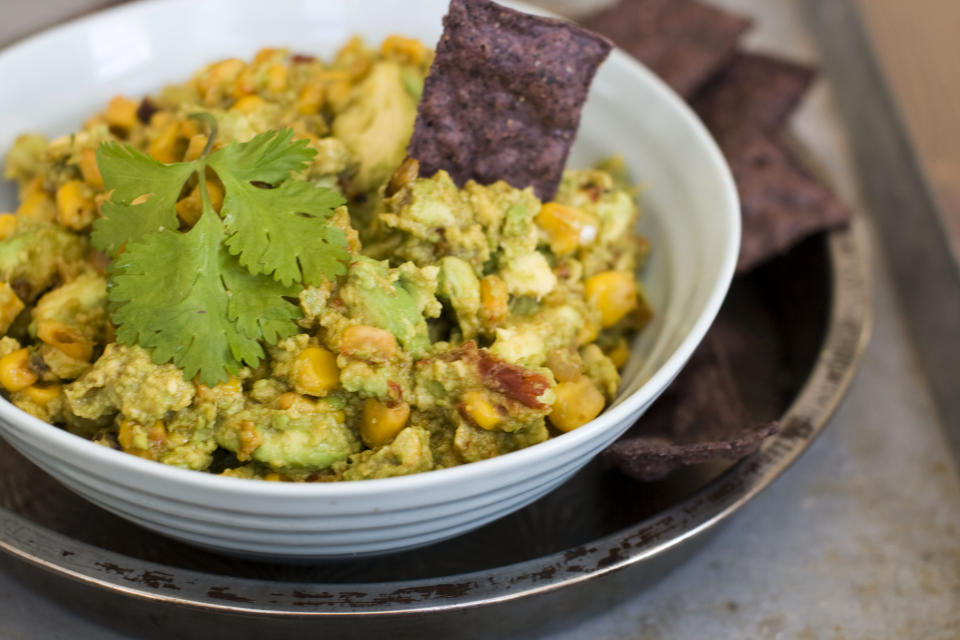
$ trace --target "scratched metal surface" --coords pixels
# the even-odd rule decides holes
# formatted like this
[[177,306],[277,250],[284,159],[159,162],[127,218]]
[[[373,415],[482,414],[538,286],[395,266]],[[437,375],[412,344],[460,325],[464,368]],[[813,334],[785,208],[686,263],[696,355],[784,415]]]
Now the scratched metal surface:
[[[790,637],[805,638],[950,638],[960,633],[960,489],[918,362],[909,346],[881,256],[873,266],[877,277],[875,338],[856,382],[829,429],[794,468],[679,569],[643,590],[629,571],[589,587],[596,614],[562,622],[565,628],[552,632],[554,638]],[[0,573],[0,627],[4,637],[128,638],[90,622],[48,596],[65,596],[103,613],[116,603],[106,599],[84,602],[89,593],[47,580],[6,561],[7,572]],[[849,200],[855,200],[854,182],[827,91],[820,87],[797,123],[799,133],[834,177]],[[805,41],[787,2],[743,2],[762,9],[760,39],[802,54]],[[548,628],[558,617],[555,599],[530,600],[521,613]],[[505,630],[506,620],[488,619],[473,635],[492,637]],[[146,614],[138,631],[160,631],[168,620],[156,613]]]

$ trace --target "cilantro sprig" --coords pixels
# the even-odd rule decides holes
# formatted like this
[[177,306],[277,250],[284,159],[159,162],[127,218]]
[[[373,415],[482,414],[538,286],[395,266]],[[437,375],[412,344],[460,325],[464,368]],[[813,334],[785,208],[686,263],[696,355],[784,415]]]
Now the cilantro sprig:
[[[198,116],[210,125],[209,143],[202,156],[190,162],[163,164],[128,145],[107,141],[98,148],[97,161],[109,197],[90,237],[94,246],[113,257],[109,271],[109,299],[119,343],[147,348],[156,363],[174,362],[186,375],[211,386],[237,372],[245,364],[255,367],[264,356],[262,343],[273,343],[296,332],[301,311],[288,300],[304,284],[315,284],[344,273],[347,256],[345,233],[327,222],[331,213],[345,201],[337,193],[290,176],[306,168],[316,152],[289,130],[265,132],[244,143],[232,143],[210,154],[217,124],[209,114]],[[186,183],[196,175],[203,203],[201,216],[190,230],[180,231],[175,205]],[[226,191],[219,215],[213,206],[205,185],[208,170],[216,173]]]

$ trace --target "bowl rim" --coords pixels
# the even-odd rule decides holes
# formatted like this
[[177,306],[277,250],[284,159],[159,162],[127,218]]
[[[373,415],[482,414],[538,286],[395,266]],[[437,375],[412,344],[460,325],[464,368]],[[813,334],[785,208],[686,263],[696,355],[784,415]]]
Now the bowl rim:
[[[448,468],[395,477],[326,483],[284,483],[229,477],[176,467],[130,455],[92,442],[24,412],[5,399],[0,398],[0,420],[30,440],[41,440],[56,455],[73,451],[101,469],[110,467],[137,475],[143,480],[157,480],[156,488],[171,483],[211,492],[243,493],[255,497],[278,498],[351,498],[414,491],[445,482],[461,482],[492,474],[502,474],[575,449],[610,429],[653,400],[678,374],[701,341],[718,313],[733,277],[740,245],[741,226],[739,197],[731,171],[715,140],[695,113],[671,88],[651,71],[619,48],[614,48],[605,64],[614,63],[664,101],[699,142],[709,164],[714,168],[720,187],[715,214],[730,217],[727,236],[721,238],[723,246],[716,284],[691,328],[666,360],[638,388],[593,420],[576,429],[531,446],[491,458]],[[0,50],[0,69],[9,60],[53,44],[58,40],[111,17],[148,11],[167,5],[184,4],[183,0],[142,0],[131,4],[105,9],[39,32]],[[538,15],[554,15],[537,7],[514,1],[504,3]]]

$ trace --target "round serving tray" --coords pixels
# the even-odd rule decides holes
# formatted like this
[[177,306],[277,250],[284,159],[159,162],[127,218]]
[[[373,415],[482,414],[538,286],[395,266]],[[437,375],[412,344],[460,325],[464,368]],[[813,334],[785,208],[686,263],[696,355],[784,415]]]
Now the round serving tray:
[[[500,630],[511,624],[538,624],[536,611],[555,620],[591,604],[579,586],[630,566],[631,590],[642,580],[655,579],[690,554],[693,546],[784,472],[824,427],[846,390],[868,339],[870,320],[870,285],[865,232],[857,222],[852,227],[811,238],[787,254],[735,281],[720,316],[747,329],[751,344],[731,361],[750,410],[758,420],[779,417],[782,428],[755,453],[735,464],[709,464],[682,470],[657,483],[635,483],[597,459],[570,481],[532,505],[472,533],[428,547],[386,556],[304,565],[265,563],[219,556],[166,539],[117,518],[74,496],[8,447],[0,444],[0,548],[27,563],[13,563],[26,579],[92,615],[143,634],[151,627],[159,636],[180,637],[215,628],[220,635],[234,628],[244,638],[262,625],[271,625],[272,637],[299,634],[315,618],[324,618],[328,628],[364,636],[377,628],[417,635],[429,626],[456,628],[461,638],[468,635],[470,616],[494,617]],[[50,573],[71,580],[55,580],[52,588]]]

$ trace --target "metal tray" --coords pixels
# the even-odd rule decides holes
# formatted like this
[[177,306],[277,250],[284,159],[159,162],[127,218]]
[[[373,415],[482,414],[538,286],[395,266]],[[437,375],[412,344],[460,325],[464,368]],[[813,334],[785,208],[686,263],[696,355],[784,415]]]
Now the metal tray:
[[324,618],[324,629],[362,637],[379,628],[391,630],[391,637],[421,637],[425,631],[455,630],[458,638],[512,630],[536,627],[539,631],[608,604],[592,597],[597,579],[621,580],[631,592],[690,555],[707,534],[783,473],[825,426],[850,381],[868,338],[870,322],[870,285],[863,228],[856,222],[851,228],[814,237],[750,275],[736,279],[720,315],[748,330],[752,343],[731,361],[749,407],[758,420],[780,416],[783,428],[755,454],[735,464],[711,464],[685,469],[657,483],[637,483],[595,460],[569,482],[531,506],[466,535],[425,548],[379,557],[300,565],[254,562],[219,556],[166,539],[124,521],[74,496],[7,446],[0,443],[0,548],[22,561],[11,563],[25,581],[104,623],[140,634],[175,637],[231,632],[239,638],[269,633],[271,638],[295,636]]

